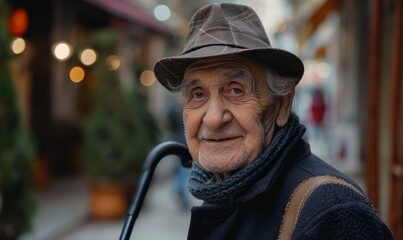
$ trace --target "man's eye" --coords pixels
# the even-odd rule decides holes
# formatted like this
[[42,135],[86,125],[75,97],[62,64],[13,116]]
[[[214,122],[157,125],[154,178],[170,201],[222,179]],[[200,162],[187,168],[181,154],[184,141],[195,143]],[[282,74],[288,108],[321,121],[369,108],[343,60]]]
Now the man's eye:
[[195,92],[192,94],[192,98],[195,99],[200,99],[204,97],[204,93],[200,92]]
[[239,95],[243,93],[242,89],[238,88],[232,88],[231,91],[232,94]]

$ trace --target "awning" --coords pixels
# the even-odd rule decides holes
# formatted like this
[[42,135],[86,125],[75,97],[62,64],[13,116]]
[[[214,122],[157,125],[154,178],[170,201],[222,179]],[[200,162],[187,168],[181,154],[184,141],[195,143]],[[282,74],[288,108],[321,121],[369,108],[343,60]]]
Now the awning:
[[322,22],[328,15],[331,12],[337,8],[340,2],[340,0],[326,0],[319,8],[315,10],[301,30],[298,37],[298,45],[301,50],[305,44],[313,34]]
[[114,16],[119,17],[128,21],[144,26],[144,27],[154,31],[166,34],[172,34],[172,31],[169,31],[169,27],[160,22],[151,15],[149,14],[143,9],[133,3],[126,0],[84,0],[87,2],[95,6],[100,8]]

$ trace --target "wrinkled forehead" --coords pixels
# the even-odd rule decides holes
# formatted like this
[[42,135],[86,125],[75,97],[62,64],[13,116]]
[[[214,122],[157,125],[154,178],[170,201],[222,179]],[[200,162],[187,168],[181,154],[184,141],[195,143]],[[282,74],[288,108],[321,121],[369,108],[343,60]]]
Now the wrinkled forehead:
[[189,80],[189,76],[198,71],[213,71],[217,69],[224,69],[233,70],[233,74],[238,74],[240,75],[245,74],[245,77],[250,76],[255,84],[261,81],[265,81],[266,77],[267,69],[262,65],[250,59],[237,56],[232,56],[230,57],[211,58],[198,61],[190,65],[185,71],[183,81]]

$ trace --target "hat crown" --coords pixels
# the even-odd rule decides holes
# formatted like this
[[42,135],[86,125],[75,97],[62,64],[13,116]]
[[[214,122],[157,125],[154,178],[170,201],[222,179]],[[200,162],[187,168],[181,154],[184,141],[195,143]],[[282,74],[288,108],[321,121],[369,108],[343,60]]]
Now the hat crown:
[[255,11],[249,7],[242,5],[227,3],[215,3],[204,7],[194,14],[189,24],[189,29],[185,40],[185,44],[182,53],[183,54],[208,46],[215,45],[223,45],[245,49],[262,48],[271,48],[271,45],[263,26]]
[[155,74],[159,82],[168,89],[172,91],[176,91],[180,88],[186,69],[193,63],[208,58],[216,58],[224,56],[235,56],[248,58],[260,63],[274,71],[280,75],[294,79],[297,84],[303,75],[304,71],[304,67],[302,61],[295,55],[285,50],[272,47],[261,22],[255,11],[244,5],[226,3],[216,4],[218,3],[205,6],[195,13],[190,22],[182,53],[176,56],[162,58],[155,64],[154,69]]

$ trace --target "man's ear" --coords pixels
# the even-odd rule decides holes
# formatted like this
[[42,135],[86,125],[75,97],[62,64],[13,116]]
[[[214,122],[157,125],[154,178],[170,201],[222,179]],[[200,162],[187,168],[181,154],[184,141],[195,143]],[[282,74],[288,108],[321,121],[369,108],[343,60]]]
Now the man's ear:
[[276,122],[277,126],[281,127],[285,126],[288,121],[289,116],[290,116],[292,105],[294,94],[296,92],[294,92],[282,97],[281,96],[279,100],[280,104],[280,107],[277,115]]

